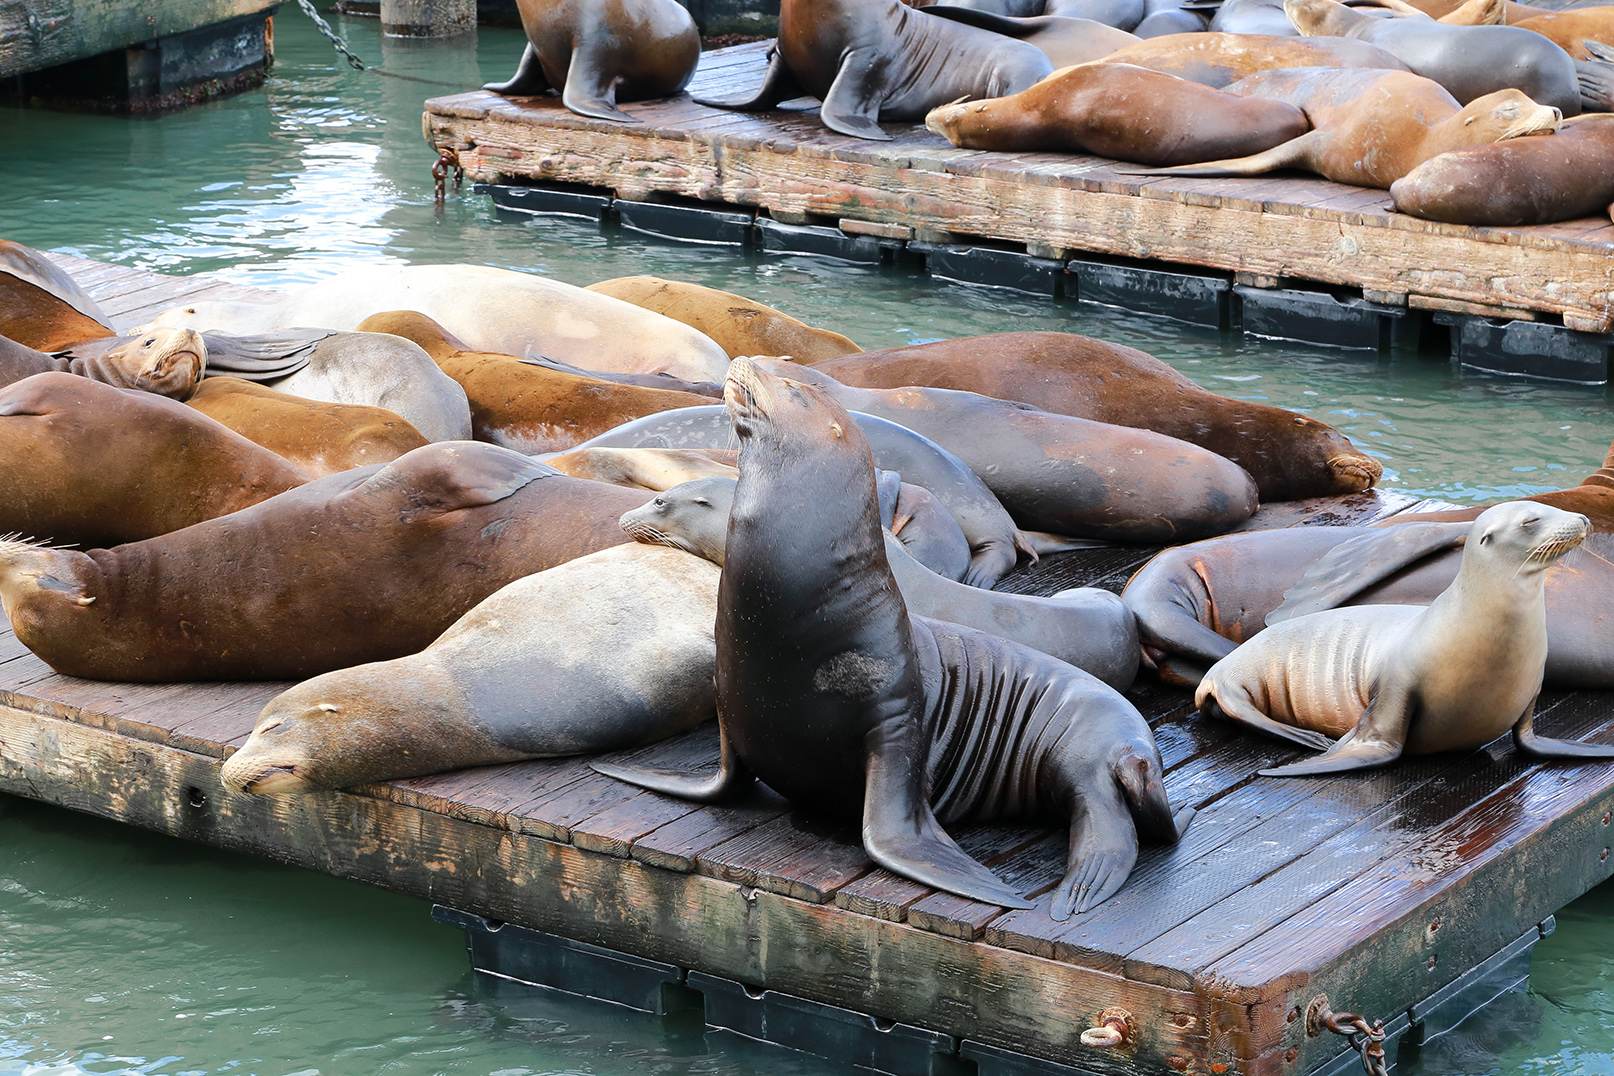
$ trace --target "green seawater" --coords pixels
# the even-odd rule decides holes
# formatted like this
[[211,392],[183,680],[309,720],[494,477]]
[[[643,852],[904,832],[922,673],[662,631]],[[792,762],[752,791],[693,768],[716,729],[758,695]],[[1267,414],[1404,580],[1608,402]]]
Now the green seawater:
[[[1148,349],[1214,391],[1299,409],[1342,429],[1385,463],[1385,488],[1471,504],[1571,485],[1605,458],[1614,426],[1605,390],[1455,373],[1446,362],[1230,337],[1112,309],[933,281],[903,268],[876,269],[663,241],[574,220],[499,220],[486,199],[464,191],[435,212],[420,119],[422,99],[509,76],[523,47],[518,33],[490,29],[456,42],[383,41],[375,20],[332,20],[372,66],[442,85],[349,70],[292,5],[277,17],[277,65],[265,90],[152,121],[0,110],[9,153],[0,164],[0,237],[115,263],[172,273],[215,272],[242,284],[292,288],[359,261],[488,263],[544,273],[579,284],[638,272],[687,279],[743,293],[874,347],[1017,329],[1065,329]],[[836,1066],[614,1007],[479,982],[469,973],[460,932],[432,923],[424,902],[0,796],[0,1076],[99,1073],[291,1076],[370,1074],[832,1073]],[[1411,1074],[1614,1074],[1614,886],[1602,886],[1558,914],[1559,930],[1537,948],[1529,986],[1423,1051]]]

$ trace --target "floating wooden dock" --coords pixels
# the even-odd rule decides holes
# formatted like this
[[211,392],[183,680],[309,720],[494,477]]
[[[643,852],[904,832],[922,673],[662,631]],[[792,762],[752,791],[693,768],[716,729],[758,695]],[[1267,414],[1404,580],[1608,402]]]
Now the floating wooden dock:
[[[1522,976],[1529,950],[1559,908],[1609,876],[1614,766],[1543,764],[1517,757],[1504,740],[1474,753],[1409,759],[1381,772],[1308,780],[1258,778],[1256,770],[1297,757],[1295,749],[1193,715],[1187,693],[1145,682],[1129,694],[1155,728],[1173,800],[1200,808],[1180,846],[1146,848],[1124,890],[1094,911],[1057,924],[1041,909],[1011,912],[933,891],[873,866],[853,829],[802,816],[763,792],[733,805],[705,808],[627,787],[570,758],[512,764],[303,797],[248,796],[223,788],[219,768],[284,683],[120,685],[56,676],[8,631],[0,636],[0,790],[427,898],[443,906],[438,917],[467,929],[478,969],[556,986],[654,1010],[699,1004],[708,1023],[893,1073],[1003,1075],[1066,1067],[1085,1073],[1297,1076],[1359,1064],[1340,1037],[1315,1028],[1317,1001],[1385,1022],[1394,1048],[1439,1033]],[[1047,829],[978,825],[957,830],[962,845],[1026,891],[1045,897],[1062,874],[1067,836]],[[60,259],[121,322],[134,322],[211,286]],[[1003,588],[1044,594],[1080,583],[1118,589],[1151,551],[1114,548],[1061,555],[1008,579]],[[1369,522],[1422,504],[1398,494],[1269,505],[1249,527]],[[1593,692],[1544,697],[1537,722],[1545,735],[1614,741],[1614,700]],[[710,727],[626,756],[687,769],[716,763]],[[1081,1045],[1080,1034],[1114,1009],[1126,1010],[1130,1039],[1115,1049]]]
[[[1489,369],[1582,381],[1605,382],[1614,327],[1614,225],[1607,217],[1525,228],[1483,228],[1426,222],[1390,211],[1388,193],[1287,174],[1271,177],[1198,179],[1120,175],[1105,158],[1051,153],[1012,154],[961,150],[916,125],[883,124],[895,139],[885,144],[842,136],[823,127],[815,111],[727,112],[700,106],[688,96],[623,106],[640,123],[618,124],[573,115],[555,98],[507,98],[480,91],[427,100],[424,133],[434,150],[452,150],[472,178],[493,188],[516,188],[510,208],[542,207],[543,199],[521,199],[519,186],[535,184],[560,198],[551,207],[602,195],[639,216],[699,209],[760,217],[759,241],[848,254],[906,248],[944,266],[940,274],[991,283],[1003,278],[1099,301],[1225,325],[1230,308],[1255,333],[1375,347],[1430,317],[1452,326],[1452,347],[1459,360]],[[690,89],[700,95],[739,95],[761,83],[766,42],[706,52]]]

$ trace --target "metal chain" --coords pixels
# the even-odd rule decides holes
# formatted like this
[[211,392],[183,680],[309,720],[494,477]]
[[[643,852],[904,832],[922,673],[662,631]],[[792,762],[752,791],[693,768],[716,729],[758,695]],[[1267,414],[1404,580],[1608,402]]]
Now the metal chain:
[[329,25],[318,13],[310,0],[297,0],[298,5],[302,10],[314,23],[319,32],[328,39],[336,50],[344,56],[351,67],[356,70],[365,70],[365,65],[361,59],[350,50],[343,39],[335,33]]
[[1313,999],[1307,1015],[1308,1031],[1314,1034],[1313,1028],[1319,1025],[1331,1032],[1346,1037],[1352,1047],[1360,1053],[1364,1072],[1368,1076],[1387,1076],[1384,1043],[1386,1037],[1382,1020],[1370,1026],[1364,1017],[1350,1012],[1334,1013],[1330,1011],[1325,995]]
[[452,169],[455,176],[454,183],[456,191],[460,190],[464,176],[464,170],[458,158],[456,149],[444,146],[439,152],[439,156],[432,166],[431,171],[434,181],[435,197],[434,201],[439,210],[444,206],[446,198],[446,179],[448,171]]

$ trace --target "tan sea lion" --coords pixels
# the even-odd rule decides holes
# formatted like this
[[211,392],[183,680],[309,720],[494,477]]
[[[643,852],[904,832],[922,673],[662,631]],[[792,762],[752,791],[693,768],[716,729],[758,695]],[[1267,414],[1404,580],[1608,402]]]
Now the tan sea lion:
[[603,281],[589,286],[587,290],[619,299],[686,324],[714,340],[731,358],[746,355],[788,356],[809,363],[863,350],[842,334],[809,326],[780,311],[732,293],[685,282],[671,281],[652,276],[632,276]]
[[1286,168],[1304,169],[1341,183],[1384,189],[1422,163],[1441,153],[1554,131],[1563,123],[1559,109],[1537,104],[1517,89],[1497,90],[1460,107],[1454,97],[1432,80],[1407,72],[1318,67],[1259,72],[1227,87],[1227,93],[1286,102],[1304,110],[1313,128],[1294,139],[1252,156],[1163,169],[1160,174],[1206,176],[1255,175]]
[[1159,360],[1135,349],[1069,333],[1035,332],[959,339],[848,356],[813,366],[847,385],[892,389],[918,385],[973,392],[1003,400],[1013,400],[1056,413],[1151,430],[1197,444],[1242,465],[1255,480],[1263,502],[1359,492],[1374,485],[1383,468],[1332,427],[1286,409],[1232,399],[1206,391]]
[[1025,89],[1054,70],[1046,55],[1034,45],[926,13],[896,0],[781,0],[778,39],[762,86],[750,96],[727,99],[696,98],[701,104],[742,111],[764,110],[806,94],[822,100],[820,115],[828,129],[854,137],[889,141],[877,120],[916,121],[937,106],[963,97],[991,98]]
[[1488,509],[1472,525],[1455,582],[1425,608],[1380,604],[1328,610],[1274,624],[1212,667],[1196,691],[1195,705],[1293,742],[1326,749],[1320,757],[1262,771],[1265,775],[1294,776],[1342,772],[1386,764],[1402,755],[1479,748],[1511,728],[1519,751],[1538,757],[1582,759],[1614,758],[1614,747],[1546,739],[1533,732],[1532,717],[1549,649],[1543,577],[1547,568],[1584,539],[1591,528],[1584,517],[1528,502],[1511,502]]
[[26,346],[44,351],[56,351],[78,341],[113,335],[109,319],[89,295],[64,271],[38,251],[18,243],[0,239],[0,335]]
[[636,417],[686,407],[710,404],[709,398],[689,393],[627,385],[523,361],[513,355],[467,350],[432,319],[412,311],[392,311],[371,316],[360,323],[361,330],[402,336],[423,348],[444,372],[461,385],[470,401],[473,437],[530,454],[567,450]]
[[1122,49],[1105,58],[1105,62],[1126,63],[1173,75],[1218,89],[1260,71],[1282,68],[1319,66],[1405,70],[1406,66],[1387,51],[1359,40],[1327,37],[1305,38],[1287,36],[1214,32],[1208,33],[1184,33],[1154,38]]
[[300,684],[268,702],[247,742],[224,764],[224,784],[244,792],[297,794],[528,758],[595,753],[634,746],[680,732],[714,716],[715,618],[719,571],[709,562],[671,549],[632,543],[603,550],[511,582],[476,605],[419,654],[333,671]]
[[1013,152],[1047,150],[1078,152],[1151,165],[1174,165],[1260,152],[1303,134],[1310,126],[1302,110],[1281,102],[1233,95],[1194,82],[1131,65],[1108,61],[1068,68],[1019,93],[989,101],[943,104],[926,115],[926,127],[962,148]]
[[1449,153],[1427,161],[1391,186],[1390,193],[1397,211],[1422,218],[1457,224],[1500,226],[1543,224],[1593,215],[1614,214],[1614,169],[1607,166],[1614,157],[1614,115],[1587,115],[1568,121],[1551,137],[1522,139]]
[[181,401],[188,397],[205,374],[208,352],[202,335],[188,329],[158,329],[132,338],[104,337],[77,343],[72,348],[56,353],[41,352],[0,335],[0,384],[10,384],[37,373],[54,371],[71,373],[113,386],[152,393]]
[[718,593],[716,683],[720,736],[719,770],[710,776],[649,771],[596,762],[593,768],[653,790],[703,801],[723,798],[759,779],[797,804],[860,825],[863,847],[875,862],[911,880],[1000,906],[1028,907],[1031,903],[960,849],[941,827],[953,821],[1057,820],[1071,827],[1066,875],[1047,900],[1054,919],[1094,906],[1121,887],[1136,860],[1140,838],[1173,844],[1193,812],[1174,810],[1165,792],[1159,751],[1145,721],[1119,693],[1062,661],[986,633],[910,614],[886,563],[870,448],[853,417],[816,389],[774,377],[740,357],[732,365],[725,396],[742,449]]
[[[1503,23],[1509,25],[1516,25],[1529,18],[1553,13],[1553,9],[1519,3],[1514,0],[1505,0]],[[1412,6],[1434,18],[1440,19],[1451,14],[1466,4],[1470,0],[1411,0]]]
[[242,509],[307,482],[310,477],[292,463],[238,435],[213,420],[163,397],[120,389],[62,372],[38,373],[0,390],[0,531],[88,547],[146,540]]
[[241,510],[153,539],[82,553],[12,542],[0,546],[0,601],[19,640],[60,673],[88,678],[150,682],[224,679],[300,679],[336,668],[418,652],[482,599],[512,580],[628,540],[615,520],[646,497],[620,487],[572,479],[522,455],[476,442],[441,442],[418,449],[389,464],[330,475]]
[[1575,60],[1584,61],[1594,58],[1586,45],[1587,41],[1604,45],[1614,45],[1614,6],[1605,5],[1543,14],[1516,21],[1509,19],[1509,24],[1541,34],[1559,45]]
[[692,381],[721,381],[729,358],[714,342],[691,328],[619,300],[535,274],[475,265],[375,265],[355,266],[274,302],[197,301],[164,311],[151,323],[156,326],[181,326],[239,334],[297,327],[352,329],[374,313],[411,309],[431,317],[469,349],[521,356],[533,351],[590,369],[645,373],[669,372]]
[[527,96],[559,91],[565,108],[580,115],[619,122],[640,122],[616,107],[617,102],[672,96],[682,91],[694,73],[701,50],[699,32],[687,9],[672,0],[518,0],[517,6],[529,41],[515,75],[508,82],[484,84],[484,90],[504,95]]
[[718,476],[733,478],[737,475],[738,450],[697,449],[621,448],[593,447],[548,454],[541,457],[543,462],[572,477],[656,491],[661,491],[698,478]]
[[361,466],[389,462],[429,441],[399,415],[381,408],[311,401],[238,378],[207,378],[185,403],[300,467],[312,476],[319,477]]

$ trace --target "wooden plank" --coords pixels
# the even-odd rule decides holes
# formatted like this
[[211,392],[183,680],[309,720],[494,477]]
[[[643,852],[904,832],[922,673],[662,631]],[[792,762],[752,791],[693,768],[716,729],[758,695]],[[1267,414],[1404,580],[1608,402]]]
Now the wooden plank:
[[161,4],[109,3],[99,0],[30,0],[25,4],[0,4],[0,78],[6,78],[129,47],[273,8],[276,0],[165,0]]

